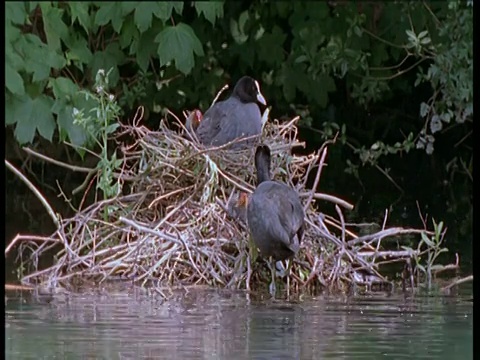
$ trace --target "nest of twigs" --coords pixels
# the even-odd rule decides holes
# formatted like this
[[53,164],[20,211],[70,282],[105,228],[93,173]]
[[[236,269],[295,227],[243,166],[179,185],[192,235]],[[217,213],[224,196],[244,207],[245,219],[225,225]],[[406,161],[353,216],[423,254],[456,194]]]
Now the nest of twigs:
[[[128,144],[120,141],[117,156],[123,163],[115,178],[121,186],[123,193],[109,200],[98,201],[78,212],[74,217],[59,221],[59,229],[48,238],[38,242],[31,240],[38,245],[31,257],[36,265],[39,257],[51,248],[60,246],[54,264],[42,270],[37,269],[23,278],[23,283],[38,284],[63,285],[74,278],[91,278],[100,281],[122,278],[132,280],[142,285],[150,284],[162,286],[203,284],[218,287],[256,289],[268,289],[269,273],[262,257],[252,258],[249,246],[248,227],[228,211],[231,199],[239,190],[251,193],[255,185],[254,147],[241,151],[230,151],[223,148],[205,148],[197,142],[188,140],[183,131],[172,130],[162,121],[158,130],[150,130],[135,120],[133,125],[121,125],[117,139],[129,139]],[[305,145],[297,140],[297,118],[282,124],[275,120],[266,124],[261,141],[269,146],[272,152],[272,178],[286,183],[296,189],[305,207],[306,227],[301,249],[293,261],[289,277],[290,291],[311,290],[322,288],[345,290],[350,284],[382,282],[386,280],[380,272],[379,264],[393,261],[404,261],[413,255],[409,251],[382,251],[381,242],[384,237],[407,233],[421,233],[423,230],[392,228],[359,237],[354,233],[355,226],[345,226],[342,209],[353,209],[352,205],[334,196],[312,191],[307,187],[307,178],[314,178],[313,189],[317,188],[327,154],[327,144],[317,151],[306,156],[292,155],[292,149]],[[336,216],[325,216],[317,210],[317,200],[335,202]]]

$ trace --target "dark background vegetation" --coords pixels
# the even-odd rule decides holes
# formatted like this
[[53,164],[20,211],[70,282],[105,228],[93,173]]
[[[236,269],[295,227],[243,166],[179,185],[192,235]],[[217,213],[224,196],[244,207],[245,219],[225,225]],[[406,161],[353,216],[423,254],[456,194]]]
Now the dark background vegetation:
[[[57,180],[67,195],[85,179],[81,173],[74,173],[28,156],[20,147],[27,146],[47,156],[73,164],[95,164],[96,159],[64,142],[95,149],[89,134],[73,123],[72,108],[88,110],[94,107],[78,91],[92,88],[98,69],[112,69],[109,91],[114,94],[123,112],[121,121],[129,121],[140,104],[145,107],[144,123],[154,129],[169,110],[181,117],[182,110],[197,108],[205,111],[220,88],[247,74],[258,79],[271,109],[271,118],[284,119],[300,115],[300,138],[307,143],[306,153],[318,149],[324,141],[338,136],[328,155],[328,167],[324,172],[319,186],[322,192],[335,194],[355,204],[348,220],[382,223],[386,208],[390,211],[390,225],[421,226],[417,203],[422,213],[443,221],[449,229],[447,244],[451,256],[456,251],[463,253],[462,264],[471,264],[472,215],[473,43],[473,1],[326,1],[322,2],[276,1],[184,2],[6,2],[6,111],[6,159],[22,170],[44,193],[54,208],[64,216],[71,216],[71,210],[58,195]],[[18,232],[48,233],[54,229],[39,202],[12,172],[7,171],[6,242]],[[327,213],[333,210],[329,204],[318,203]],[[78,205],[81,195],[72,197],[72,203]]]

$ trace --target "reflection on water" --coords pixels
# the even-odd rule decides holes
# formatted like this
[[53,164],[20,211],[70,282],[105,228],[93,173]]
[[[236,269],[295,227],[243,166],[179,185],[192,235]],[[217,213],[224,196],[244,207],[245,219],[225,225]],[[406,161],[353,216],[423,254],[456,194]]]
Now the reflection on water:
[[35,298],[7,293],[5,334],[7,359],[50,359],[55,358],[96,359],[358,359],[392,358],[429,359],[473,359],[473,329],[472,302],[461,296],[444,298],[434,297],[406,298],[402,296],[334,299],[319,297],[299,302],[271,301],[263,302],[251,300],[242,292],[204,290],[179,293],[166,300],[157,294],[138,288],[116,292],[103,292],[76,294],[67,294],[50,299]]

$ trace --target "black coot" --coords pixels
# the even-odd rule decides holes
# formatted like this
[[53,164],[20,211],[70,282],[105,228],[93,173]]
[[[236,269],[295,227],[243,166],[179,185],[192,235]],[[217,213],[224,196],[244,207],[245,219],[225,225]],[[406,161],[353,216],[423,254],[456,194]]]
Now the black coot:
[[270,150],[268,146],[259,145],[255,153],[255,163],[257,174],[257,187],[247,203],[247,216],[248,224],[252,238],[262,255],[270,259],[269,263],[272,274],[272,282],[269,287],[273,296],[275,292],[275,266],[272,260],[279,261],[291,258],[298,252],[304,231],[304,210],[297,193],[291,188],[285,184],[270,180]]
[[[239,138],[260,135],[262,130],[262,119],[258,103],[266,105],[265,99],[261,93],[258,82],[249,76],[243,76],[236,84],[230,97],[226,100],[217,102],[206,111],[198,128],[196,134],[200,142],[206,145],[219,146]],[[247,147],[253,140],[232,144],[231,149],[239,149]]]

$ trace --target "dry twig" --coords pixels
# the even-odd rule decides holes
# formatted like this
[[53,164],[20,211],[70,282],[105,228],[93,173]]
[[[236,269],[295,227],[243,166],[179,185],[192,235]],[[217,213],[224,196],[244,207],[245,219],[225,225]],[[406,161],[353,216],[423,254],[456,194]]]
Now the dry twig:
[[[228,205],[233,193],[240,190],[252,193],[255,182],[255,171],[253,161],[253,148],[240,151],[225,150],[225,146],[206,148],[196,141],[192,142],[170,128],[162,121],[158,130],[153,131],[140,124],[144,109],[139,108],[131,125],[121,125],[118,136],[130,138],[128,145],[117,140],[124,160],[122,169],[114,176],[123,185],[124,195],[113,199],[98,201],[88,206],[69,219],[60,220],[49,210],[59,229],[48,238],[18,235],[6,249],[6,255],[17,241],[22,240],[40,244],[30,257],[36,259],[53,246],[59,246],[56,263],[45,269],[37,269],[23,278],[25,284],[45,283],[58,285],[79,277],[93,277],[100,281],[120,277],[144,284],[179,285],[204,285],[252,289],[265,288],[264,262],[254,260],[248,254],[248,234],[244,225],[228,213]],[[400,250],[383,250],[380,244],[383,238],[403,234],[421,234],[422,230],[383,227],[379,232],[358,237],[353,230],[356,225],[346,223],[339,205],[348,210],[354,206],[335,196],[316,192],[327,153],[327,146],[310,155],[292,155],[292,149],[305,145],[297,141],[297,117],[286,123],[270,122],[264,127],[263,141],[272,149],[272,177],[296,188],[304,202],[307,224],[302,247],[292,266],[289,291],[320,287],[342,288],[346,284],[357,281],[359,270],[366,271],[378,281],[385,281],[378,269],[384,258],[394,261],[403,261],[415,254]],[[336,218],[319,213],[311,203],[317,200],[329,201],[336,204]],[[306,179],[316,170],[314,191],[306,188]],[[108,208],[108,222],[104,217]]]

